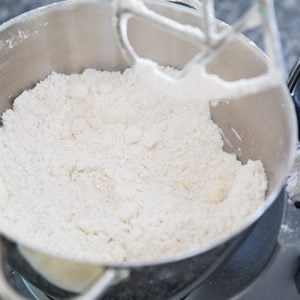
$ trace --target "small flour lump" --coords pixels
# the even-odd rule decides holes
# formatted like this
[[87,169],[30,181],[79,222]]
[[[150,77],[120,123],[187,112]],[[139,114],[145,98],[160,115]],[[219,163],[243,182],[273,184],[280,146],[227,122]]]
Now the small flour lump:
[[178,101],[170,94],[157,93],[149,84],[149,75],[146,80],[139,70],[129,69],[124,72],[104,72],[88,69],[81,74],[65,75],[53,73],[31,90],[22,93],[15,101],[12,109],[6,110],[2,116],[3,126],[0,130],[0,227],[2,231],[24,243],[52,254],[88,262],[105,262],[138,261],[171,257],[189,250],[194,250],[218,239],[235,230],[248,219],[264,200],[267,182],[262,163],[250,160],[243,166],[233,154],[222,151],[223,143],[219,128],[210,119],[209,102],[196,100]]

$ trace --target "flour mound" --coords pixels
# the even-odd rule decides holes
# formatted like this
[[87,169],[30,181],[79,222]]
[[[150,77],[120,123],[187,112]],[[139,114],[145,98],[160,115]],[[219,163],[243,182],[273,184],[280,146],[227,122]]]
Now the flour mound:
[[129,69],[122,74],[118,72],[102,72],[89,69],[78,75],[53,74],[30,91],[23,92],[14,102],[13,109],[8,110],[2,115],[3,126],[0,130],[0,227],[2,231],[24,243],[52,254],[88,262],[105,262],[138,261],[171,257],[186,251],[204,247],[240,227],[263,202],[268,184],[261,161],[249,161],[243,166],[233,154],[222,151],[223,143],[219,128],[210,120],[209,101],[178,101],[170,95],[155,92],[140,72]]

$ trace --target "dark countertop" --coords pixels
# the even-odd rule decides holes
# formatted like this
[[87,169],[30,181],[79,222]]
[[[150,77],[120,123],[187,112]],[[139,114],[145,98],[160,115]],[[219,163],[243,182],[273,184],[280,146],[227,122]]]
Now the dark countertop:
[[[282,40],[284,56],[288,70],[290,70],[298,57],[300,57],[300,9],[299,0],[275,0],[279,26]],[[0,23],[1,23],[15,16],[39,6],[45,5],[59,1],[51,0],[0,0]],[[225,20],[230,23],[249,5],[250,0],[216,0],[217,10],[217,16]]]

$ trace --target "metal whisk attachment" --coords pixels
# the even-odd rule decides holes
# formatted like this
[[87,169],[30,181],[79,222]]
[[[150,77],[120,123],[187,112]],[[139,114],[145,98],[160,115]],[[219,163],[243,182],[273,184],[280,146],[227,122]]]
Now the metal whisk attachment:
[[279,36],[275,14],[273,0],[257,0],[253,1],[252,6],[231,26],[225,26],[221,28],[217,24],[215,17],[214,0],[203,0],[202,3],[196,0],[195,3],[202,13],[202,20],[203,24],[202,28],[194,27],[189,25],[181,24],[171,19],[161,15],[147,8],[141,0],[116,0],[115,7],[116,26],[118,39],[125,56],[131,65],[143,60],[135,51],[130,42],[128,35],[127,25],[130,18],[135,17],[157,26],[164,30],[168,31],[182,39],[188,40],[201,48],[200,52],[190,60],[180,72],[178,76],[184,76],[194,64],[201,64],[205,66],[208,62],[212,60],[219,49],[229,42],[233,36],[240,32],[243,32],[254,28],[261,27],[263,34],[266,53],[270,58],[267,62],[268,66],[268,70],[265,75],[271,73],[271,70],[281,72],[284,70]]

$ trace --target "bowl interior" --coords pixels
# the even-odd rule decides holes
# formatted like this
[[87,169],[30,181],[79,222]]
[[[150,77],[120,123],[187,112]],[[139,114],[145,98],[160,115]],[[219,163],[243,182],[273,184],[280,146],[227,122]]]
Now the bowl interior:
[[[0,113],[11,106],[14,98],[24,90],[33,87],[35,83],[43,79],[53,71],[67,74],[82,72],[86,67],[112,71],[125,69],[128,65],[120,52],[112,23],[112,12],[110,1],[87,1],[66,2],[30,13],[8,22],[0,27]],[[279,87],[260,94],[221,104],[211,108],[213,118],[225,135],[225,150],[236,153],[240,160],[245,162],[249,159],[259,159],[263,162],[269,182],[265,208],[270,205],[279,191],[288,167],[292,161],[296,139],[295,113],[286,88]],[[193,46],[148,24],[135,20],[130,22],[129,35],[133,45],[140,55],[154,60],[161,64],[181,68],[198,50]],[[265,71],[265,56],[245,38],[241,36],[223,49],[208,67],[209,71],[229,80],[254,76]],[[174,4],[158,2],[147,2],[153,9],[182,23],[200,26],[201,20],[198,14],[192,10]]]

